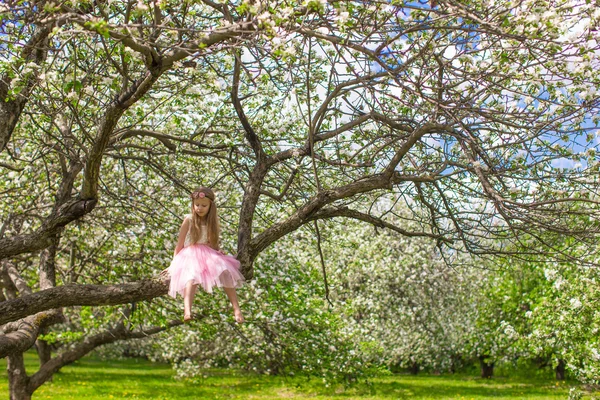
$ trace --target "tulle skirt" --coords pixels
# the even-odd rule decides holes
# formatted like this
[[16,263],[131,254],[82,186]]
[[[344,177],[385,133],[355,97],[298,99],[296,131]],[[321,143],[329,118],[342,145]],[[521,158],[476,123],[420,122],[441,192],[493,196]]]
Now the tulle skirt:
[[183,295],[187,282],[192,281],[194,285],[199,285],[207,292],[211,293],[214,286],[232,288],[240,287],[245,280],[239,271],[240,267],[240,262],[232,256],[225,255],[204,244],[193,244],[182,249],[173,259],[168,269],[170,279],[169,296],[176,297],[177,293]]

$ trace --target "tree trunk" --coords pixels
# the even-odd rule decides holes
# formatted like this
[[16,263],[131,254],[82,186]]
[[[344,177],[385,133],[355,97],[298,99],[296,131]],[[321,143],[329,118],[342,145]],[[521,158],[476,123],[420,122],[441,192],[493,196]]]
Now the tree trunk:
[[8,373],[10,400],[31,400],[31,394],[27,392],[28,380],[24,364],[23,353],[17,353],[9,356],[8,357],[7,369]]
[[535,358],[534,361],[538,369],[542,369],[546,367],[550,364],[551,359],[549,357],[545,357],[539,356]]
[[559,380],[565,380],[565,370],[566,364],[564,360],[563,359],[559,359],[558,362],[558,364],[555,369],[556,373],[556,379]]
[[40,364],[40,368],[42,366],[51,359],[51,347],[46,341],[38,339],[37,341],[36,339],[36,347]]
[[451,357],[451,364],[450,369],[451,373],[456,373],[461,368],[463,364],[463,360],[461,355],[459,354],[453,354]]
[[40,252],[39,279],[40,290],[48,289],[56,286],[55,258],[57,249],[60,241],[60,232],[50,238],[51,245]]
[[[56,254],[61,238],[60,230],[51,240],[51,245],[45,249],[41,251],[40,255],[39,274],[39,285],[41,290],[48,289],[56,286],[56,275],[55,260]],[[50,347],[46,341],[38,339],[35,343],[41,367],[51,359],[51,351]],[[72,184],[69,184],[68,192],[70,192],[72,188]],[[72,180],[66,179],[63,182],[67,181],[72,183]],[[39,333],[45,333],[46,329],[44,329]]]
[[416,375],[419,373],[420,369],[420,365],[416,362],[412,362],[410,368],[409,367],[410,374],[415,375]]
[[479,356],[480,365],[481,369],[481,377],[489,379],[493,376],[493,372],[494,364],[493,362],[489,363],[490,362],[486,362],[487,356]]

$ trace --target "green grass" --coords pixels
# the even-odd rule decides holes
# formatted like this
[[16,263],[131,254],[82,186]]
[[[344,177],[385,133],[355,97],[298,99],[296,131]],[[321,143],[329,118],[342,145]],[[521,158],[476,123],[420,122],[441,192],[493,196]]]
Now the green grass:
[[[147,361],[134,359],[111,361],[104,361],[94,358],[85,358],[55,374],[53,381],[44,385],[34,393],[34,399],[195,399],[339,399],[492,399],[496,400],[511,399],[567,399],[569,388],[577,385],[573,382],[557,383],[551,379],[537,378],[515,378],[497,377],[489,380],[463,375],[423,375],[415,376],[405,375],[383,376],[372,380],[373,386],[362,385],[346,390],[340,387],[327,387],[318,379],[287,378],[248,374],[237,371],[223,370],[207,370],[204,378],[194,381],[173,380],[173,372],[169,365],[151,363]],[[5,360],[0,360],[0,398],[8,398],[8,387]],[[38,367],[35,353],[26,353],[26,365],[30,374]],[[589,392],[585,398],[592,399]]]

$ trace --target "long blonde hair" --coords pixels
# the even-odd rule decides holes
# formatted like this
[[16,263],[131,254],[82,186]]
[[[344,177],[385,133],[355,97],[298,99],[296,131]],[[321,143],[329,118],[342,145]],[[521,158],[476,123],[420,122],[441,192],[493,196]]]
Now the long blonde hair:
[[210,207],[208,213],[204,219],[206,224],[207,231],[208,245],[215,250],[219,250],[219,241],[220,231],[217,208],[215,202],[215,194],[210,188],[204,187],[198,187],[191,195],[191,211],[192,215],[190,231],[190,235],[191,243],[195,243],[200,239],[201,233],[201,222],[203,218],[197,215],[194,209],[194,199],[206,197],[210,200]]

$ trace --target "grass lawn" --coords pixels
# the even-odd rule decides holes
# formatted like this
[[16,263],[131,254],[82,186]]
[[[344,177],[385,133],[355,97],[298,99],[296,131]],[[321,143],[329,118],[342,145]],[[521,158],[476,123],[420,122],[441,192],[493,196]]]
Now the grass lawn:
[[[33,399],[166,399],[333,399],[495,399],[567,399],[570,387],[576,386],[576,382],[557,382],[549,379],[535,378],[508,378],[498,377],[486,380],[464,375],[421,375],[417,376],[405,375],[383,376],[372,380],[373,386],[362,385],[349,389],[325,387],[319,379],[285,378],[249,374],[226,370],[207,370],[205,378],[193,381],[174,380],[170,365],[154,364],[144,360],[133,359],[113,361],[104,361],[94,358],[85,358],[55,374],[53,381],[44,385],[34,393]],[[0,360],[0,398],[8,398],[8,387],[5,360]],[[29,375],[38,367],[35,353],[28,352],[25,357]],[[594,395],[587,392],[585,399],[593,399]],[[594,396],[600,398],[600,392]]]

